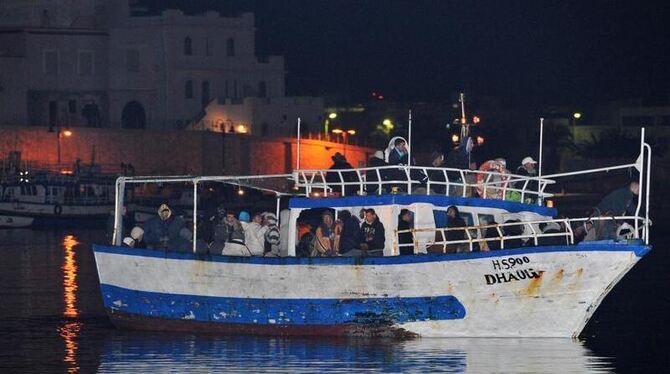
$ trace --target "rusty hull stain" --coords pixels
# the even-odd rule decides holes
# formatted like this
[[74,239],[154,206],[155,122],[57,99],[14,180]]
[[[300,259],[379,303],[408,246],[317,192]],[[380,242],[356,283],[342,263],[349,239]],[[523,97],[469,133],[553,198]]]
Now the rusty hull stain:
[[522,291],[522,295],[523,294],[531,296],[537,294],[542,283],[543,278],[544,274],[544,271],[538,271],[539,275],[539,277],[531,279],[527,288]]

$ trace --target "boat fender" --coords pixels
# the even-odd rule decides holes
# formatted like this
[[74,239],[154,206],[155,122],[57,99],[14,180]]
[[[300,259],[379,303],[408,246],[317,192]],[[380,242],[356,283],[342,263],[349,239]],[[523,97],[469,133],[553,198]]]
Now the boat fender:
[[[493,199],[504,199],[504,192],[507,187],[507,179],[508,181],[507,171],[504,166],[500,162],[493,160],[488,160],[480,166],[479,170],[485,172],[495,172],[500,174],[500,180],[502,183],[495,185],[498,188],[492,187],[486,188],[486,198]],[[485,188],[484,183],[487,182],[487,178],[489,174],[483,173],[478,173],[476,177],[477,191],[480,196],[484,197]],[[492,182],[490,179],[488,182]]]
[[61,206],[58,204],[56,204],[54,208],[54,211],[55,215],[61,215],[62,213],[62,206]]

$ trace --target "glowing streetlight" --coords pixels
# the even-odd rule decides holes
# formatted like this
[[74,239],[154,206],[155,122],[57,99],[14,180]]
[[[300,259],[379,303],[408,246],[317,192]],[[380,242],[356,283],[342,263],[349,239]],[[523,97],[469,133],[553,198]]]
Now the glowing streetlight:
[[352,129],[348,130],[347,129],[347,134],[351,135],[355,135],[356,133],[356,131]]
[[341,129],[334,129],[333,128],[332,133],[337,134],[342,134],[344,131]]
[[62,132],[63,136],[68,137],[69,137],[73,134],[71,130],[65,130]]
[[337,113],[333,112],[329,114],[328,117],[330,119],[336,119],[337,117]]
[[451,138],[452,142],[454,143],[458,143],[460,138],[459,135],[455,134],[453,134]]
[[573,112],[573,118],[576,119],[580,119],[582,116],[583,115],[579,112],[575,112],[574,114]]
[[387,118],[383,120],[382,124],[387,127],[393,128],[393,125],[391,120]]
[[357,131],[353,129],[345,130],[338,128],[332,130],[332,133],[338,135],[342,135],[344,146],[343,153],[344,151],[344,156],[346,157],[347,136],[348,135],[355,135]]

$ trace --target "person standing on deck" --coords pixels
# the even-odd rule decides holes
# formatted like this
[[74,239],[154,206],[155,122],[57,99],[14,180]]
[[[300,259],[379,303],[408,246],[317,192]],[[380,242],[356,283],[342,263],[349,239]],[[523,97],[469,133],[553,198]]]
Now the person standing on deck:
[[[460,215],[460,212],[456,206],[450,206],[447,210],[448,221],[447,228],[453,230],[446,230],[446,239],[448,242],[465,240],[466,236],[463,228],[467,226],[464,220]],[[447,253],[460,253],[465,251],[468,247],[467,243],[455,243],[447,245]]]
[[342,228],[340,239],[339,253],[344,254],[357,248],[359,244],[358,237],[359,239],[360,221],[348,210],[341,210],[338,215]]
[[180,237],[179,233],[185,225],[184,220],[180,217],[175,217],[167,204],[161,204],[158,210],[158,216],[153,217],[143,225],[144,235],[144,240],[148,248],[169,249],[172,245],[179,241]]
[[[398,234],[399,249],[400,255],[410,255],[414,254],[414,241],[413,232],[405,232]],[[398,217],[398,231],[409,230],[413,228],[412,221],[412,212],[407,209],[401,209],[400,213]]]

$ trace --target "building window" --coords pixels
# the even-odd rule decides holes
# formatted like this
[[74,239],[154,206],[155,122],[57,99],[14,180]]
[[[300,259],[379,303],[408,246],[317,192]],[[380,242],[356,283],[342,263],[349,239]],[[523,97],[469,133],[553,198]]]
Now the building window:
[[185,98],[189,99],[193,98],[193,81],[189,80],[185,82],[185,86],[184,93]]
[[209,38],[205,38],[205,55],[207,56],[211,56],[210,44],[209,43]]
[[54,50],[45,50],[43,54],[43,67],[45,75],[58,75],[58,52]]
[[203,108],[207,106],[209,104],[210,100],[210,85],[209,81],[203,81],[201,87],[201,103]]
[[267,85],[265,81],[261,81],[258,85],[258,96],[261,97],[266,97],[267,95]]
[[184,55],[191,56],[193,53],[192,44],[192,40],[191,38],[187,36],[184,40]]
[[226,42],[226,55],[229,57],[235,56],[235,46],[234,39],[232,38],[228,38]]
[[83,76],[94,76],[94,55],[93,51],[78,51],[78,62],[77,67],[78,75]]
[[139,50],[135,49],[127,49],[126,54],[126,62],[127,72],[139,72],[140,70],[140,59]]

